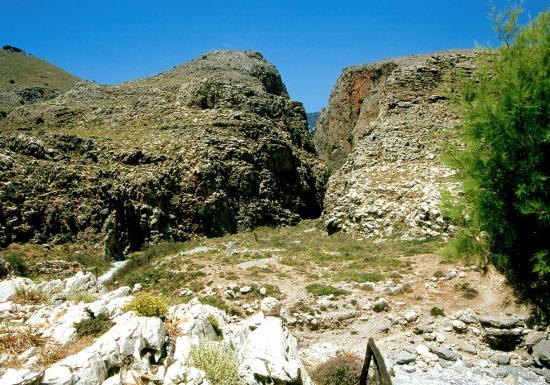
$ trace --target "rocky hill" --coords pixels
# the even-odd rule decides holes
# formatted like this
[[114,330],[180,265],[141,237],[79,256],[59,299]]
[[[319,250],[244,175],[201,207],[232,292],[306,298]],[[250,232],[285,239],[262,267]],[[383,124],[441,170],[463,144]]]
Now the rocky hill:
[[448,97],[452,94],[452,84],[462,76],[470,76],[475,63],[473,51],[448,51],[431,54],[399,58],[345,69],[333,89],[328,108],[322,111],[315,134],[315,146],[333,172],[327,187],[325,201],[324,218],[329,233],[341,230],[363,237],[397,235],[408,239],[429,237],[448,232],[448,225],[441,217],[438,207],[439,193],[446,187],[450,187],[448,178],[453,172],[442,165],[438,157],[443,139],[459,120]]
[[32,56],[17,48],[6,45],[0,51],[0,117],[4,116],[11,110],[21,105],[53,98],[60,94],[72,88],[79,79],[63,70],[51,64]]
[[182,240],[193,234],[214,235],[262,225],[294,224],[301,219],[320,215],[326,177],[323,166],[316,158],[308,135],[306,117],[302,104],[291,100],[277,70],[258,53],[247,51],[218,51],[206,54],[188,63],[152,77],[113,86],[104,86],[82,81],[72,89],[50,100],[18,107],[0,121],[0,246],[15,242],[52,243],[77,241],[104,247],[106,255],[117,258],[149,241],[164,239]]

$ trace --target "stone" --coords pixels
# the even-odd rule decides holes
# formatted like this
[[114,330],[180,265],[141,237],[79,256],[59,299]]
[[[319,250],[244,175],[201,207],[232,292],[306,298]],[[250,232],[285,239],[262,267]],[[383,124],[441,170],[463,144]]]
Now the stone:
[[388,309],[389,307],[388,301],[384,298],[380,298],[376,300],[373,305],[373,310],[376,312],[380,312]]
[[209,383],[206,379],[206,376],[204,371],[191,367],[187,366],[180,361],[176,361],[175,363],[169,366],[163,380],[162,385],[179,385],[183,384],[188,385],[209,385]]
[[395,360],[396,364],[401,365],[403,365],[411,363],[416,361],[416,355],[410,353],[410,352],[403,350],[398,355]]
[[453,320],[451,323],[454,331],[458,333],[464,333],[466,332],[468,328],[466,324],[462,321],[458,320]]
[[314,344],[307,348],[299,350],[299,353],[303,363],[308,367],[316,367],[321,364],[335,357],[339,354],[344,350],[333,344],[328,342],[323,343],[318,343]]
[[261,312],[250,319],[236,324],[231,324],[224,328],[224,335],[230,347],[234,348],[239,358],[240,365],[239,372],[247,385],[259,385],[269,383],[274,383],[284,385],[298,384],[313,385],[299,358],[296,339],[292,336],[283,324],[281,318],[275,317],[265,317]]
[[445,360],[450,361],[455,361],[459,359],[459,355],[446,348],[442,347],[435,347],[435,346],[429,348],[430,352]]
[[524,326],[524,319],[520,317],[514,316],[482,316],[478,318],[482,326],[490,328],[503,329],[510,329]]
[[460,321],[465,323],[466,324],[474,324],[479,322],[479,320],[477,314],[471,309],[466,309],[456,313],[456,318]]
[[528,350],[541,341],[547,339],[549,339],[548,334],[548,333],[541,331],[537,331],[531,330],[525,335],[524,340],[524,344],[525,346]]
[[404,313],[403,317],[404,317],[406,321],[410,323],[415,321],[418,319],[419,315],[417,312],[411,310]]
[[546,367],[550,369],[550,340],[546,339],[542,340],[533,346],[531,355],[537,365]]
[[474,344],[464,341],[466,342],[461,342],[459,345],[459,350],[474,355],[478,354],[477,353],[477,349]]
[[250,286],[245,286],[241,288],[240,289],[240,293],[243,294],[247,294],[251,292],[252,292],[252,287]]
[[483,339],[490,347],[496,350],[509,351],[514,350],[516,346],[522,342],[523,336],[523,329],[520,328],[512,329],[485,328],[484,330],[485,334]]
[[0,378],[0,384],[5,385],[40,385],[42,380],[44,376],[44,371],[42,370],[36,371],[24,368],[19,370],[10,368],[8,368],[4,374]]
[[98,338],[92,345],[73,355],[67,357],[45,370],[43,385],[74,385],[73,378],[86,379],[78,383],[84,385],[100,384],[107,379],[108,368],[121,367],[124,361],[130,358],[139,362],[144,349],[154,352],[159,358],[166,339],[166,330],[162,321],[158,318],[138,317],[129,312],[115,319],[115,325],[107,332]]
[[510,360],[511,358],[509,354],[498,354],[498,353],[490,356],[490,360],[494,363],[498,365],[508,365],[510,364]]
[[260,307],[261,311],[263,312],[265,316],[279,316],[280,314],[281,308],[281,304],[276,298],[272,297],[267,297],[263,299],[262,299]]

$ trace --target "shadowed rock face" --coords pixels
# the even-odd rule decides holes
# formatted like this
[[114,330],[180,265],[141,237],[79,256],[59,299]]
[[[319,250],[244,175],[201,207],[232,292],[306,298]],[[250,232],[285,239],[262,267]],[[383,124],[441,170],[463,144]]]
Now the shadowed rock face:
[[258,53],[247,51],[216,51],[156,76],[114,86],[104,86],[82,81],[73,89],[51,100],[17,108],[0,121],[0,245],[5,246],[12,242],[54,242],[83,241],[103,247],[107,255],[117,258],[149,241],[164,239],[184,240],[192,233],[215,235],[263,225],[289,224],[320,215],[326,172],[316,157],[308,135],[305,113],[302,104],[291,100],[277,70]]
[[453,91],[452,86],[459,76],[469,76],[474,66],[474,51],[449,51],[431,54],[394,59],[372,64],[353,67],[344,70],[332,92],[328,108],[321,112],[314,140],[317,150],[333,172],[328,184],[324,205],[324,219],[329,232],[343,230],[362,237],[399,235],[404,238],[422,238],[439,235],[450,230],[437,209],[440,192],[445,188],[454,188],[447,180],[453,171],[441,165],[437,156],[448,130],[459,123],[459,118],[453,110],[448,97]]

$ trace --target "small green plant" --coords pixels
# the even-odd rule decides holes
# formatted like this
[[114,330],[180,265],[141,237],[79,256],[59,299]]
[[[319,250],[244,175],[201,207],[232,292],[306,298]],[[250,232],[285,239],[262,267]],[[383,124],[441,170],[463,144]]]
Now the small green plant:
[[441,317],[445,316],[445,314],[444,309],[437,307],[432,307],[430,311],[430,314],[434,317]]
[[433,274],[432,278],[433,277],[438,279],[443,278],[446,276],[444,272],[440,270],[438,270]]
[[164,318],[168,309],[168,305],[166,301],[158,296],[148,294],[144,294],[137,297],[130,303],[125,307],[125,311],[132,311],[136,312],[139,316],[153,317],[157,317]]
[[413,291],[412,285],[410,283],[406,283],[401,286],[401,291],[404,293],[412,293]]
[[316,385],[355,385],[359,383],[359,379],[362,367],[362,360],[357,355],[350,353],[342,353],[318,366],[312,373],[312,377]]
[[310,284],[306,286],[306,290],[311,294],[318,296],[324,296],[331,295],[338,296],[347,295],[350,293],[346,290],[342,289],[336,287],[314,283],[315,284]]
[[462,293],[465,299],[466,298],[471,299],[476,297],[480,293],[475,288],[470,285],[471,284],[466,282],[461,284],[457,284],[454,286],[455,290],[462,292]]
[[74,327],[78,336],[96,336],[102,334],[110,328],[113,324],[109,319],[108,314],[102,313],[96,316],[90,309],[86,308],[85,310],[90,317],[78,322],[73,324]]
[[213,385],[241,385],[244,383],[238,373],[239,364],[236,356],[234,352],[220,344],[212,342],[206,342],[191,350],[190,361],[191,366],[195,367],[205,372],[207,380]]
[[214,316],[211,313],[207,318],[208,321],[211,325],[215,332],[218,337],[223,338],[223,332],[219,324],[219,320]]
[[86,290],[73,290],[69,292],[66,296],[66,300],[77,303],[83,302],[84,303],[90,303],[95,301],[99,299],[99,297],[97,293],[93,293]]

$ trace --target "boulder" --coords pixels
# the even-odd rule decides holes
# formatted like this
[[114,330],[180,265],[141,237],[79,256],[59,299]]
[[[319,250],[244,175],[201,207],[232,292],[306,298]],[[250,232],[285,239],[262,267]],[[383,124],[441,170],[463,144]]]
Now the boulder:
[[280,314],[281,308],[281,304],[276,298],[272,297],[266,297],[261,301],[260,308],[264,315],[267,316],[279,316]]
[[343,352],[343,350],[337,346],[331,343],[326,342],[322,343],[318,343],[306,348],[299,351],[300,356],[304,364],[309,367],[315,367],[337,356],[338,354]]
[[509,351],[514,350],[516,346],[522,342],[523,338],[523,329],[519,328],[512,329],[484,328],[485,335],[484,336],[484,341],[492,348],[496,350]]
[[19,370],[9,368],[0,378],[0,384],[5,385],[40,385],[42,380],[44,376],[44,371],[42,370],[21,369]]
[[531,355],[537,365],[545,367],[550,369],[550,340],[546,339],[542,340],[533,346]]
[[503,329],[511,329],[516,327],[520,327],[524,326],[524,318],[516,316],[480,316],[479,321],[482,326],[490,328]]
[[93,385],[100,384],[107,379],[109,370],[120,368],[128,362],[139,362],[146,352],[153,352],[156,360],[160,358],[166,339],[166,330],[163,323],[159,318],[139,317],[131,313],[126,313],[113,320],[117,323],[106,333],[100,337],[90,346],[78,353],[65,358],[47,369],[42,384],[46,385]]
[[312,385],[311,380],[300,360],[297,347],[297,341],[283,324],[282,319],[277,317],[265,316],[258,312],[255,316],[238,324],[228,325],[224,330],[225,341],[236,351],[240,363],[239,372],[248,385],[259,385],[271,383],[283,385],[299,384]]

